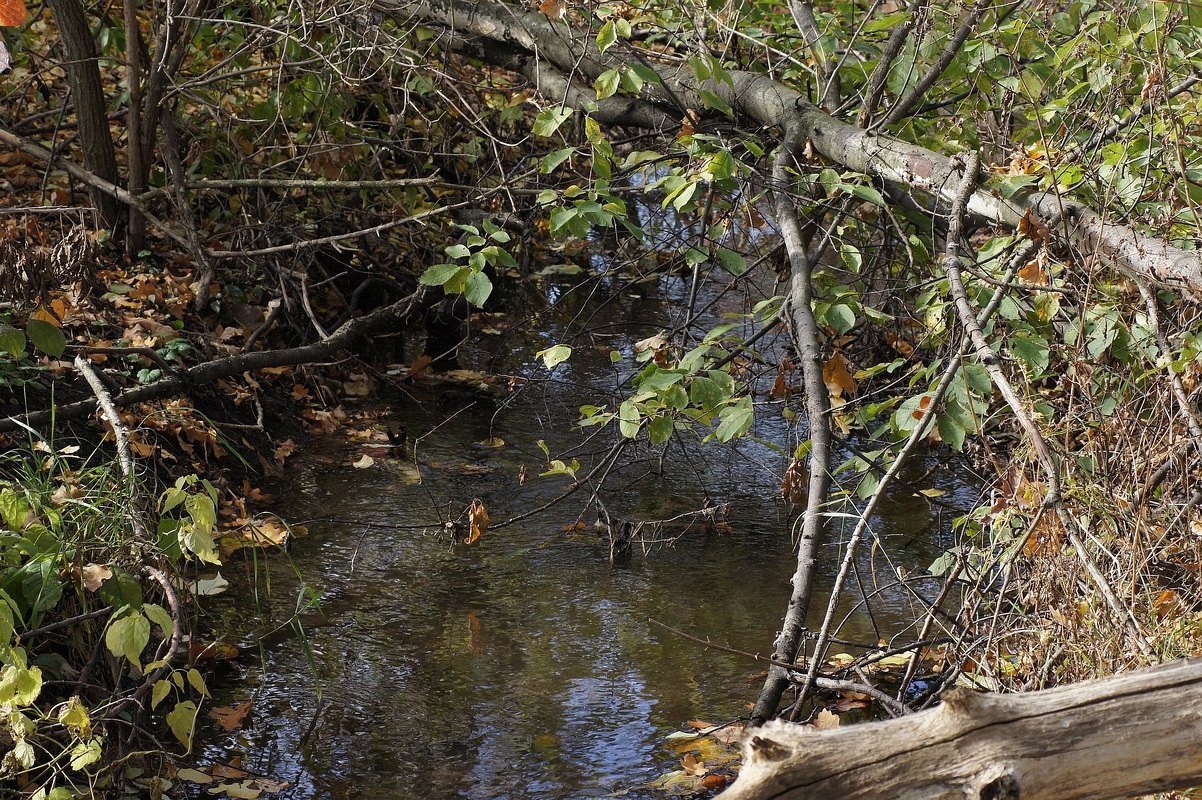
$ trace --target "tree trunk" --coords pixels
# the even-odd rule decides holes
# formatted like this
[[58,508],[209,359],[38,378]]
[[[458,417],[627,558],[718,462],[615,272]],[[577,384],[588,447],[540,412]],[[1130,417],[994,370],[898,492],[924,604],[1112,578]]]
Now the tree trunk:
[[[89,170],[110,183],[119,183],[114,147],[107,120],[107,107],[102,88],[97,58],[96,43],[79,0],[47,0],[61,35],[67,58],[65,66],[74,101],[84,165]],[[97,208],[103,227],[113,227],[119,219],[119,206],[115,198],[94,187],[89,188],[92,204]]]
[[1151,669],[1029,694],[996,696],[957,689],[947,692],[942,706],[894,720],[823,730],[776,721],[750,732],[745,743],[745,766],[735,783],[721,796],[721,800],[758,800],[923,798],[934,800],[1106,800],[1202,785],[1202,659],[1191,659]]

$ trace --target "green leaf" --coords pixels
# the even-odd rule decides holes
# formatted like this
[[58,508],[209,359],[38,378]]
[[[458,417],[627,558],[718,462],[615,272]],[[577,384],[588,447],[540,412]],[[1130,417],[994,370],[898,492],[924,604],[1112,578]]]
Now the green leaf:
[[633,439],[637,438],[641,422],[641,415],[633,400],[627,399],[621,405],[619,409],[619,426],[621,434],[628,439]]
[[117,608],[128,606],[136,610],[142,609],[143,605],[142,587],[136,578],[121,568],[113,566],[113,575],[103,582],[98,592],[100,599],[104,602]]
[[30,318],[26,324],[26,332],[31,343],[39,350],[55,358],[60,357],[64,351],[66,343],[65,337],[60,329],[54,325],[43,320]]
[[1045,338],[1019,332],[1009,338],[1007,344],[1012,354],[1026,365],[1029,371],[1034,375],[1040,375],[1046,370],[1049,364],[1049,344]]
[[957,451],[962,451],[966,432],[952,417],[946,414],[939,414],[936,421],[941,440]]
[[5,324],[0,326],[0,352],[6,353],[15,358],[18,358],[24,354],[26,345],[26,338],[24,333],[18,329],[10,325]]
[[651,419],[648,428],[650,444],[657,445],[666,442],[670,437],[674,428],[674,421],[670,416],[660,415]]
[[572,147],[555,150],[543,157],[541,161],[540,171],[544,174],[548,174],[552,172],[575,153],[576,149]]
[[173,630],[173,622],[167,611],[162,607],[156,604],[147,603],[142,606],[142,610],[150,621],[158,625],[163,630],[165,634],[170,635]]
[[735,251],[720,247],[715,250],[715,255],[721,267],[729,273],[737,277],[745,273],[747,269],[747,263],[743,256]]
[[185,746],[187,752],[191,751],[194,727],[198,712],[196,704],[189,700],[178,703],[165,717],[172,734]]
[[751,397],[742,397],[733,405],[723,408],[719,414],[720,423],[715,435],[718,440],[725,443],[742,436],[749,430],[754,417],[754,412]]
[[163,679],[156,682],[152,690],[151,703],[152,710],[157,707],[168,694],[173,686],[169,680]]
[[572,115],[574,109],[557,107],[545,109],[539,112],[535,119],[532,129],[535,135],[549,137]]
[[493,291],[493,284],[487,275],[479,271],[472,271],[467,276],[464,297],[474,306],[481,309]]
[[854,311],[849,306],[842,304],[836,304],[829,307],[824,316],[824,322],[832,327],[840,334],[845,334],[854,327],[856,319]]
[[69,765],[72,770],[79,771],[99,760],[102,754],[103,746],[103,739],[98,736],[86,741],[78,742],[71,750]]
[[542,358],[546,367],[551,369],[570,358],[572,351],[571,346],[559,344],[538,352],[535,356]]
[[188,670],[187,676],[188,681],[194,690],[204,697],[210,697],[209,691],[206,683],[202,675],[194,668]]
[[594,81],[594,87],[596,91],[596,99],[600,100],[615,94],[619,86],[620,80],[620,74],[617,69],[608,69],[601,73]]
[[614,20],[610,19],[603,24],[596,38],[596,43],[599,51],[603,53],[617,41],[617,32]]
[[132,663],[140,667],[140,656],[149,641],[150,621],[140,613],[134,612],[112,622],[106,632],[105,642],[110,652],[119,657],[124,657]]
[[692,403],[700,408],[708,414],[712,413],[716,408],[730,397],[730,393],[726,391],[715,381],[709,377],[699,376],[693,380],[689,388],[689,394]]
[[432,266],[425,271],[419,279],[422,284],[433,286],[442,286],[449,282],[462,268],[461,265],[446,263]]
[[452,258],[465,258],[470,255],[470,251],[468,247],[462,244],[458,243],[446,247],[444,251],[446,255]]

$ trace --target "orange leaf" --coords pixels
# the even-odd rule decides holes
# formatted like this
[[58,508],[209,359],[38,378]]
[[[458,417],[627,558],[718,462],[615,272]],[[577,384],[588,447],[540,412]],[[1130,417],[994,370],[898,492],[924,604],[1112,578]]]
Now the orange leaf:
[[232,707],[221,707],[212,709],[209,713],[210,717],[216,720],[218,726],[227,731],[232,731],[241,727],[252,706],[253,701],[246,701]]
[[469,536],[464,541],[465,544],[473,544],[486,531],[491,522],[490,516],[481,500],[475,498],[468,510]]
[[22,0],[0,0],[0,26],[11,27],[15,27],[21,25],[25,20],[27,13],[25,5]]
[[705,766],[704,762],[699,761],[693,754],[689,753],[684,756],[681,760],[681,766],[687,773],[695,777],[701,777],[707,774],[708,770]]
[[539,11],[553,21],[560,21],[567,15],[568,6],[565,0],[543,0],[539,7]]
[[857,383],[848,369],[849,363],[840,351],[836,351],[823,367],[823,380],[831,394],[840,396],[854,394],[858,387]]

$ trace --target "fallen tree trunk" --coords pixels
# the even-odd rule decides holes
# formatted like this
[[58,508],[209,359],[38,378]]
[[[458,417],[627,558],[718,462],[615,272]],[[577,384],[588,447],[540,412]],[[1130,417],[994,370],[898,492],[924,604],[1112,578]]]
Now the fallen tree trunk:
[[942,706],[894,720],[823,730],[776,721],[752,731],[745,742],[745,764],[737,781],[721,796],[722,800],[810,799],[873,800],[880,798],[915,798],[953,800],[1104,800],[1202,785],[1202,659],[1190,659],[1146,670],[1023,695],[992,695],[957,689],[947,693]]
[[[553,22],[544,14],[493,0],[373,0],[373,10],[397,20],[442,26],[452,40],[474,40],[482,55],[501,66],[511,66],[514,59],[532,59],[537,64],[550,63],[562,75],[571,75],[583,83],[584,91],[571,91],[554,81],[541,86],[550,99],[581,107],[594,95],[589,84],[608,68],[643,63],[654,67],[662,81],[645,83],[624,124],[638,125],[667,118],[684,119],[687,109],[700,112],[707,107],[701,91],[716,94],[740,116],[761,125],[785,129],[797,124],[816,152],[839,166],[929,194],[945,206],[951,203],[962,173],[950,157],[918,145],[871,132],[837,119],[807,101],[802,94],[764,74],[730,69],[729,81],[709,79],[701,82],[686,64],[657,62],[653,52],[642,52],[642,59],[618,56],[616,47],[600,53],[593,37],[562,22]],[[1184,290],[1197,299],[1202,297],[1202,259],[1198,252],[1182,249],[1161,238],[1146,235],[1062,193],[1036,191],[1005,198],[988,185],[974,191],[967,201],[969,214],[1014,229],[1027,214],[1036,220],[1061,219],[1060,233],[1087,255],[1134,278]],[[619,124],[611,108],[607,108],[606,121]],[[539,67],[528,63],[522,69],[528,74]]]

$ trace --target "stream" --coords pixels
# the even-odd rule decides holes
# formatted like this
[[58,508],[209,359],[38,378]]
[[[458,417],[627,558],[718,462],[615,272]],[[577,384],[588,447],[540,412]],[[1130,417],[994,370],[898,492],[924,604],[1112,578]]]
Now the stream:
[[[579,518],[588,496],[582,491],[552,509],[464,544],[439,527],[400,527],[438,521],[435,507],[448,503],[456,515],[478,497],[497,522],[540,506],[564,490],[568,478],[538,478],[547,461],[535,442],[544,439],[555,459],[583,439],[571,426],[581,405],[615,384],[608,349],[630,353],[635,342],[656,332],[689,291],[688,280],[668,277],[647,285],[639,297],[621,296],[596,347],[582,347],[549,379],[535,353],[565,335],[594,298],[573,300],[573,282],[549,282],[548,296],[582,309],[566,323],[539,319],[524,333],[482,338],[494,343],[464,357],[468,367],[538,378],[506,406],[411,385],[391,399],[375,428],[406,426],[410,443],[383,457],[377,440],[366,449],[342,432],[315,441],[288,464],[288,477],[264,487],[282,497],[273,511],[308,528],[286,554],[275,553],[243,567],[237,561],[222,568],[232,590],[206,603],[211,625],[243,649],[219,679],[215,707],[254,701],[246,725],[226,734],[202,717],[198,763],[240,759],[243,768],[291,784],[282,796],[293,798],[534,798],[664,797],[645,785],[681,762],[664,738],[694,719],[723,723],[746,715],[762,684],[762,666],[749,659],[701,646],[656,626],[649,619],[742,650],[768,654],[784,612],[795,565],[788,509],[780,498],[780,479],[799,433],[778,413],[759,413],[753,435],[734,446],[684,444],[611,476],[606,497],[612,511],[631,519],[663,519],[700,507],[706,499],[730,505],[725,527],[665,528],[681,537],[672,545],[636,552],[628,565],[610,567],[608,541],[593,528],[594,514]],[[925,569],[949,544],[950,508],[967,508],[977,493],[954,459],[932,454],[915,465],[915,474],[945,493],[935,505],[906,485],[898,488],[872,527],[881,546],[861,549],[859,579],[878,582],[869,613],[849,599],[838,636],[874,643],[905,630],[916,614],[914,597],[896,587],[896,568]],[[298,575],[320,595],[320,608],[303,611],[304,637],[287,628],[265,635],[257,608],[286,621],[300,592]],[[820,592],[832,584],[845,531],[837,523],[821,567]],[[604,453],[617,434],[609,428],[577,456]],[[811,626],[820,624],[827,598],[816,596]],[[378,454],[370,468],[354,467],[365,451]],[[789,443],[780,452],[765,442]],[[531,477],[519,486],[523,465]]]

